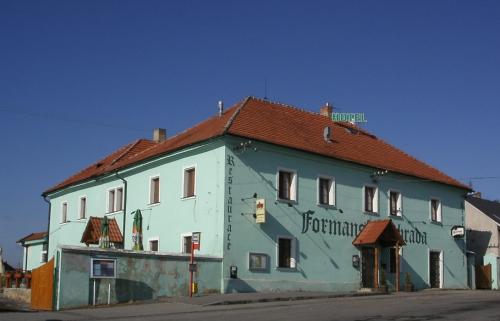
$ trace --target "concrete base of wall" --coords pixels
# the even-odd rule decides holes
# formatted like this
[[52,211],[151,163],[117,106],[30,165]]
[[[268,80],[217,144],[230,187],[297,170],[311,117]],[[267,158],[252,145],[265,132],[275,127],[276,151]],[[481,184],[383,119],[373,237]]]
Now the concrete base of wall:
[[32,303],[31,302],[31,289],[15,288],[4,288],[3,291],[3,297],[4,297],[11,300],[21,302],[28,304]]

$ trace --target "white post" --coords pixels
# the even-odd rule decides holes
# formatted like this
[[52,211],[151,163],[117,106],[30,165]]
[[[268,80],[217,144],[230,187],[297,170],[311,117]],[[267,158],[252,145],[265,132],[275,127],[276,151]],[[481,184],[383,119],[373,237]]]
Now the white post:
[[95,307],[96,303],[96,280],[94,277],[93,288],[93,304]]
[[110,297],[111,285],[109,281],[108,286],[108,305],[110,305]]

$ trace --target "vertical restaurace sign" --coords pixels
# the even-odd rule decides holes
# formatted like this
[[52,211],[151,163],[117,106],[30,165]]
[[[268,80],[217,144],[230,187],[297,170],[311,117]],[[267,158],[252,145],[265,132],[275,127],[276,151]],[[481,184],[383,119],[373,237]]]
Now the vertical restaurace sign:
[[226,250],[230,251],[231,247],[231,241],[232,225],[233,193],[232,189],[233,187],[233,172],[235,165],[234,156],[227,154],[226,164],[228,169],[227,182],[227,192],[226,207],[227,211],[226,226],[227,224],[226,233]]
[[256,222],[257,224],[261,224],[266,222],[266,214],[265,199],[257,199],[256,202]]

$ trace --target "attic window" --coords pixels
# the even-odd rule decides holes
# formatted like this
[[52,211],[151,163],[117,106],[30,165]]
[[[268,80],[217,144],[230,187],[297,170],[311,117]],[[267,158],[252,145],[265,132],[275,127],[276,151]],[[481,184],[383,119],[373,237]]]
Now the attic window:
[[101,167],[103,164],[104,163],[98,163],[94,166],[97,168]]

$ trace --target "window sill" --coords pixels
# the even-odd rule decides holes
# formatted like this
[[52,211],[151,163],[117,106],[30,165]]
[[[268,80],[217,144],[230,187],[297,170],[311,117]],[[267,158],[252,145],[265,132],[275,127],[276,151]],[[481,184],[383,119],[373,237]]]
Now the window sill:
[[187,200],[196,199],[196,195],[192,195],[194,196],[181,197],[181,200]]
[[151,203],[146,206],[150,207],[154,207],[157,206],[161,204],[160,202],[155,202],[157,203]]
[[105,216],[108,216],[120,214],[124,211],[122,210],[118,210],[120,211],[117,211],[105,213]]
[[317,203],[317,206],[320,207],[327,209],[336,209],[336,205],[332,204],[325,204]]
[[443,226],[443,225],[442,221],[435,221],[431,220],[430,223],[435,225],[442,226]]
[[402,215],[397,215],[389,214],[389,217],[392,219],[403,220],[403,219]]
[[276,201],[283,203],[295,205],[296,204],[297,204],[299,203],[295,200],[283,199],[277,198]]
[[380,213],[376,212],[363,211],[364,214],[374,216],[379,216],[379,214]]
[[296,272],[298,271],[296,267],[292,268],[293,267],[276,267],[276,270],[282,272]]

